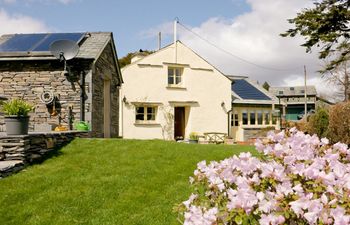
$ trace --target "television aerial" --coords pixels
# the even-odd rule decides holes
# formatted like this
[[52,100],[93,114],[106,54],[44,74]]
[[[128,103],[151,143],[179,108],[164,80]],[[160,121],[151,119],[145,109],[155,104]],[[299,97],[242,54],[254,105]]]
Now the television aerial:
[[71,82],[74,82],[74,78],[70,73],[67,67],[67,61],[74,58],[78,53],[79,51],[79,47],[77,43],[73,41],[69,40],[57,40],[52,43],[49,48],[52,55],[53,55],[62,62],[63,60],[64,64],[64,69],[63,73],[67,80]]

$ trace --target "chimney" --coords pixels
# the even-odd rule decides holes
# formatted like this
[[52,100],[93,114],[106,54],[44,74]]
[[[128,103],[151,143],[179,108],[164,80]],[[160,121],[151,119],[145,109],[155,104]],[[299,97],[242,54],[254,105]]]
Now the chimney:
[[134,53],[131,59],[131,63],[132,63],[139,60],[143,58],[148,54],[145,52],[141,49],[140,48],[139,52]]

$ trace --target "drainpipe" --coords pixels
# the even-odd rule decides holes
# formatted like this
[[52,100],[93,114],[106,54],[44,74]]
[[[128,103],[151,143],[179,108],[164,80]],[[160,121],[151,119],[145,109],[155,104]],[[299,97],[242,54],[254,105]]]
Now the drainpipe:
[[85,89],[84,91],[85,87],[85,73],[83,70],[80,74],[80,121],[85,121]]

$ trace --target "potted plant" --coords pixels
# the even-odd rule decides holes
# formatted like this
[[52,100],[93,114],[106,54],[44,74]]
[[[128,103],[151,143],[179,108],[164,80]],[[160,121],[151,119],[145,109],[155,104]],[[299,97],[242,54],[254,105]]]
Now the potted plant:
[[23,135],[28,134],[29,120],[29,118],[28,113],[34,109],[32,105],[20,99],[13,99],[8,101],[2,102],[2,111],[4,112],[5,116],[4,115],[7,136],[8,135]]
[[198,139],[199,139],[198,133],[194,132],[191,132],[189,135],[189,142],[192,143],[198,143]]

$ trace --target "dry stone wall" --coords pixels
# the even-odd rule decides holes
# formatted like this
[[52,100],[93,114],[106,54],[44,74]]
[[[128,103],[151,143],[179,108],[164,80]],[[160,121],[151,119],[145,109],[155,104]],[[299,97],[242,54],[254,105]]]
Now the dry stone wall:
[[4,177],[9,175],[22,169],[27,165],[39,160],[41,160],[50,153],[64,146],[77,137],[87,137],[89,132],[66,131],[68,132],[35,133],[32,133],[28,135],[12,136],[4,136],[0,137],[0,177]]

